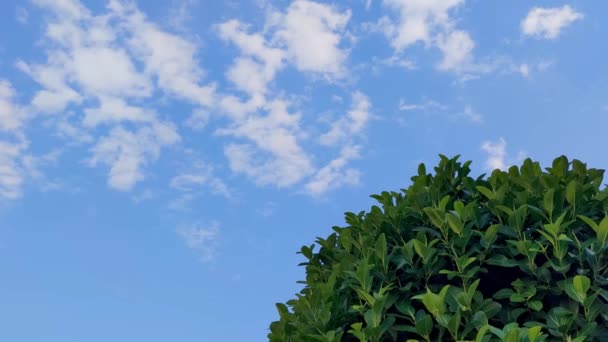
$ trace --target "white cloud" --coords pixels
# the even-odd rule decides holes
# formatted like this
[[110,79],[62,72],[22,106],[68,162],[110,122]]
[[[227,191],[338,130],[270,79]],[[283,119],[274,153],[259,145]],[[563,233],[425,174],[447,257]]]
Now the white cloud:
[[210,262],[216,257],[219,244],[219,223],[214,221],[209,226],[205,227],[198,225],[186,227],[181,227],[177,229],[177,233],[185,242],[186,246],[196,251],[200,256],[202,262]]
[[174,125],[167,123],[156,122],[151,125],[143,127],[134,132],[129,131],[120,126],[116,127],[110,131],[109,135],[102,137],[92,149],[93,156],[88,162],[90,166],[95,166],[101,163],[109,166],[108,183],[111,187],[118,190],[125,191],[132,189],[135,184],[144,178],[142,168],[150,162],[156,160],[159,156],[161,147],[171,145],[179,141],[179,137],[175,131]]
[[385,32],[391,39],[391,43],[396,50],[400,51],[418,42],[422,42],[428,45],[432,44],[434,35],[438,32],[449,31],[452,25],[449,15],[449,11],[462,4],[465,0],[384,0],[385,5],[399,12],[400,18],[397,23],[390,23]]
[[438,66],[440,70],[458,70],[472,64],[472,52],[475,44],[467,32],[460,30],[455,30],[439,38],[437,44],[438,48],[443,52],[443,59]]
[[212,166],[199,161],[196,161],[193,166],[186,171],[180,173],[171,179],[170,184],[171,188],[188,193],[198,192],[201,188],[206,187],[214,194],[223,196],[227,198],[232,198],[231,193],[227,185],[219,178],[214,175]]
[[71,77],[80,85],[84,92],[92,94],[95,96],[99,94],[110,95],[120,95],[126,97],[148,97],[151,93],[151,86],[146,76],[136,71],[130,56],[124,50],[113,47],[101,47],[87,48],[75,47],[71,52],[71,59],[69,65],[66,65]]
[[[57,113],[53,121],[57,135],[78,143],[95,143],[91,150],[93,155],[88,160],[89,165],[107,165],[110,169],[108,175],[108,184],[115,189],[128,190],[145,177],[144,167],[158,158],[162,147],[173,145],[180,140],[175,126],[170,120],[158,118],[153,101],[142,101],[163,95],[188,101],[197,108],[194,113],[206,111],[215,103],[215,85],[201,82],[205,72],[199,67],[196,44],[176,34],[167,32],[148,20],[131,1],[108,0],[107,12],[95,15],[77,0],[34,0],[35,4],[46,10],[47,19],[44,45],[47,58],[46,63],[36,64],[17,61],[17,67],[36,81],[42,87],[31,100],[31,107],[34,112]],[[101,133],[101,138],[94,138],[93,133]],[[108,129],[107,134],[103,134],[102,128]]]
[[[28,108],[34,113],[51,113],[56,115],[46,117],[47,126],[56,128],[54,134],[67,140],[67,144],[90,144],[87,165],[108,168],[107,182],[110,187],[124,191],[131,189],[146,176],[146,168],[158,159],[163,148],[176,144],[181,140],[172,118],[157,107],[159,102],[181,100],[193,107],[185,110],[191,114],[184,124],[194,129],[202,129],[216,112],[228,119],[227,125],[215,130],[215,136],[227,138],[224,151],[232,171],[250,177],[256,184],[287,187],[306,180],[318,171],[312,162],[312,156],[302,144],[308,135],[294,101],[280,89],[273,89],[273,82],[281,70],[291,66],[298,71],[335,81],[348,75],[346,65],[349,53],[346,28],[352,13],[336,6],[305,0],[295,0],[282,11],[269,10],[263,29],[256,32],[249,26],[237,20],[228,20],[214,27],[221,39],[235,45],[239,52],[224,74],[231,88],[223,92],[218,91],[215,83],[207,81],[198,54],[198,44],[177,34],[169,32],[152,22],[131,1],[109,0],[106,8],[98,12],[89,10],[77,0],[33,0],[43,11],[46,28],[41,45],[46,58],[43,62],[17,61],[17,67],[37,82],[40,88],[32,97]],[[363,130],[369,120],[370,101],[360,92],[353,92],[353,108],[342,118],[337,120],[322,139],[325,144],[341,148]],[[195,168],[178,174],[171,182],[171,186],[191,196],[196,187],[204,186],[224,196],[228,193],[226,185],[206,169]],[[194,4],[192,0],[180,0],[171,14],[176,26],[188,17],[185,8]],[[344,163],[353,158],[340,156]]]
[[196,8],[199,3],[199,0],[172,0],[169,10],[168,15],[168,20],[170,25],[174,28],[180,30],[186,30],[186,24],[188,24],[192,21],[193,17],[193,13],[196,13]]
[[257,209],[256,213],[263,217],[269,217],[275,214],[278,209],[278,205],[277,203],[272,201],[267,201],[262,207]]
[[16,199],[22,196],[22,186],[24,182],[24,172],[20,163],[19,159],[24,150],[24,146],[20,144],[13,144],[0,140],[0,199]]
[[199,81],[203,75],[196,54],[197,46],[191,42],[179,36],[163,31],[154,24],[146,20],[146,16],[133,5],[124,3],[116,0],[112,0],[108,7],[120,18],[124,20],[124,26],[128,31],[129,37],[128,44],[136,58],[145,64],[145,72],[155,77],[158,87],[169,94],[186,99],[194,103],[206,106],[212,105],[214,100],[215,86],[211,85],[201,85]]
[[584,15],[582,13],[578,12],[568,5],[565,5],[561,7],[547,8],[535,7],[531,9],[521,23],[521,30],[526,35],[541,39],[557,39],[563,29],[569,26],[576,21],[583,19]]
[[133,196],[132,199],[134,203],[141,203],[141,202],[153,199],[156,195],[155,194],[152,190],[148,189],[145,189],[145,190],[138,194]]
[[251,95],[265,95],[267,85],[274,77],[274,70],[265,67],[261,64],[249,58],[237,58],[232,66],[227,73],[227,78],[238,87],[237,88]]
[[543,60],[533,63],[527,62],[519,64],[520,65],[513,63],[511,68],[513,72],[519,73],[521,75],[525,78],[532,78],[536,74],[547,70],[554,65],[554,61],[550,60]]
[[332,77],[343,77],[344,69],[343,64],[347,57],[347,52],[340,48],[345,27],[349,20],[351,15],[350,11],[340,12],[332,6],[305,0],[296,0],[288,8],[284,14],[275,14],[273,21],[278,27],[276,36],[287,48],[287,52],[297,68],[302,71],[309,71],[323,74]]
[[81,19],[89,17],[90,13],[87,8],[82,5],[78,0],[32,0],[35,4],[41,7],[47,8],[53,11],[57,16],[61,16],[65,17],[69,19]]
[[330,78],[341,77],[345,69],[344,64],[348,53],[340,47],[344,28],[350,17],[350,12],[341,13],[330,6],[309,1],[298,1],[292,3],[285,12],[273,12],[267,19],[267,29],[262,33],[251,33],[247,25],[235,19],[224,22],[216,27],[221,39],[232,43],[240,49],[241,56],[237,57],[226,73],[227,79],[239,89],[249,95],[249,100],[244,102],[231,95],[224,96],[220,102],[220,107],[233,116],[240,117],[260,109],[266,104],[269,84],[275,79],[277,73],[289,63],[301,71],[321,74]]
[[78,144],[91,143],[95,140],[92,134],[89,133],[77,126],[70,122],[68,118],[62,118],[54,121],[53,123],[55,127],[55,135],[69,141],[68,145],[69,144]]
[[17,7],[15,11],[15,16],[17,21],[22,24],[26,24],[28,22],[29,18],[29,14],[27,10],[25,8],[21,7]]
[[461,72],[471,72],[479,67],[474,64],[473,57],[474,41],[466,31],[457,29],[449,13],[463,4],[465,0],[383,0],[386,6],[398,12],[399,20],[392,20],[387,17],[383,17],[378,24],[381,29],[389,39],[397,55],[402,54],[405,49],[417,43],[422,43],[427,47],[437,47],[443,54],[443,59],[437,66],[439,70]]
[[56,165],[60,156],[62,153],[62,149],[54,149],[47,153],[41,155],[25,154],[21,159],[22,171],[26,178],[26,179],[35,183],[41,191],[57,190],[62,188],[61,182],[57,180],[49,180],[42,170],[42,168]]
[[47,65],[29,65],[22,61],[17,61],[16,67],[31,77],[45,89],[37,91],[32,100],[32,106],[38,111],[49,113],[57,113],[61,112],[71,103],[77,103],[82,101],[81,95],[72,88],[66,84],[67,70],[64,69],[63,55],[55,52],[50,52]]
[[324,145],[334,145],[352,137],[353,136],[361,132],[369,120],[371,104],[368,97],[362,93],[357,91],[352,94],[352,101],[351,108],[346,115],[346,116],[339,119],[332,124],[331,129],[320,137],[320,143]]
[[398,109],[401,111],[418,111],[441,110],[446,110],[447,108],[446,106],[434,100],[426,100],[421,103],[416,104],[414,103],[408,103],[403,99],[399,99]]
[[318,196],[322,195],[328,191],[344,185],[355,185],[359,183],[360,179],[360,171],[346,167],[349,161],[351,160],[360,158],[360,146],[345,146],[341,151],[339,156],[335,159],[331,160],[327,165],[317,171],[313,178],[306,184],[305,188],[308,193],[314,196]]
[[[271,46],[271,44],[261,33],[248,33],[248,26],[234,19],[225,22],[217,26],[219,35],[223,40],[231,42],[239,48],[244,57],[237,58],[235,63],[232,68],[228,71],[228,78],[243,90],[248,91],[249,95],[259,94],[264,95],[266,91],[266,87],[267,83],[274,79],[276,72],[282,68],[284,60],[286,57],[286,52],[279,48]],[[260,86],[252,89],[246,86],[241,83],[245,77],[257,78]],[[255,74],[248,74],[238,75],[239,68],[243,71],[255,72]]]
[[298,140],[302,130],[299,125],[300,113],[290,114],[288,108],[291,104],[285,99],[268,100],[268,85],[274,78],[276,74],[284,65],[287,54],[283,49],[276,47],[260,33],[249,33],[246,25],[236,20],[230,20],[217,26],[219,37],[237,46],[241,52],[227,72],[226,76],[237,88],[248,95],[249,99],[244,101],[233,95],[222,96],[218,106],[233,120],[231,126],[215,131],[219,135],[249,140],[249,143],[230,143],[223,149],[233,172],[245,174],[261,185],[271,184],[283,187],[292,185],[313,171],[309,158],[299,144]]
[[518,70],[522,76],[526,77],[527,78],[530,74],[530,68],[528,64],[526,63],[524,63],[519,66]]
[[467,105],[461,115],[465,119],[474,123],[478,123],[478,124],[483,122],[483,116],[476,111],[470,106]]
[[24,118],[25,113],[24,113],[23,109],[16,105],[14,101],[15,91],[11,84],[8,81],[0,79],[0,131],[11,132],[15,132],[21,128]]
[[[224,149],[231,171],[250,177],[257,185],[292,186],[316,172],[309,155],[299,143],[307,134],[300,125],[300,113],[290,113],[291,102],[282,95],[278,96],[270,87],[278,72],[292,64],[298,71],[321,75],[332,81],[345,76],[348,53],[343,47],[346,26],[350,18],[350,11],[341,12],[333,6],[305,0],[296,0],[284,11],[271,11],[263,31],[258,33],[252,32],[249,26],[237,20],[230,20],[215,26],[220,38],[235,45],[240,50],[240,56],[236,57],[226,73],[226,77],[237,89],[247,95],[246,100],[229,93],[219,97],[219,108],[233,121],[228,127],[217,130],[216,134],[244,140],[228,143]],[[323,140],[332,145],[342,142],[346,137],[360,132],[368,120],[369,101],[362,93],[353,94],[353,108],[346,117],[337,121]]]
[[202,130],[208,123],[210,119],[211,115],[210,111],[202,108],[198,108],[193,111],[188,119],[186,120],[185,125],[189,127],[194,130]]
[[144,108],[129,105],[125,100],[119,97],[111,97],[99,96],[100,106],[96,108],[88,108],[84,109],[85,115],[83,122],[84,126],[93,127],[103,123],[119,123],[124,121],[137,122],[149,122],[155,120],[155,115],[143,109]]
[[481,149],[488,154],[488,158],[485,163],[486,169],[490,171],[495,169],[506,170],[506,143],[505,139],[501,138],[496,142],[486,141],[482,144]]
[[16,199],[22,196],[22,187],[26,179],[27,173],[24,169],[23,163],[24,155],[29,144],[22,131],[22,127],[26,119],[24,110],[15,101],[15,90],[8,81],[0,79],[0,199]]

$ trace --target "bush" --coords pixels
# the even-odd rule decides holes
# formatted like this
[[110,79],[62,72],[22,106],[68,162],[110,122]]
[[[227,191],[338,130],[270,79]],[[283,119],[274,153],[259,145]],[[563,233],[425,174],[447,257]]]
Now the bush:
[[380,203],[367,213],[345,213],[347,227],[335,227],[327,238],[317,238],[316,244],[302,247],[300,253],[307,259],[305,288],[292,300],[277,306],[281,318],[270,325],[269,340],[277,341],[608,341],[607,321],[608,283],[608,190],[601,188],[604,170],[589,169],[580,161],[559,157],[544,172],[537,161],[525,160],[521,167],[512,167],[506,172],[495,170],[487,180],[484,174],[476,179],[469,177],[471,161],[463,163],[442,156],[433,176],[421,164],[410,186],[400,192],[385,192],[372,196]]

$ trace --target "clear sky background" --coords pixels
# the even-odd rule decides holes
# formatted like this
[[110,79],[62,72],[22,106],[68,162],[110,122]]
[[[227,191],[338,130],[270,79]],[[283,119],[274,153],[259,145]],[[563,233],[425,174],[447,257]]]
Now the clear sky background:
[[13,342],[202,341],[265,341],[269,323],[278,318],[274,304],[294,297],[304,276],[296,250],[343,223],[343,212],[366,210],[372,203],[369,194],[406,187],[419,162],[435,165],[439,153],[472,161],[475,175],[533,158],[546,165],[561,153],[599,168],[608,168],[605,138],[608,125],[608,1],[357,0],[323,1],[252,0],[244,1],[180,0],[152,1],[4,0],[0,2],[0,340]]

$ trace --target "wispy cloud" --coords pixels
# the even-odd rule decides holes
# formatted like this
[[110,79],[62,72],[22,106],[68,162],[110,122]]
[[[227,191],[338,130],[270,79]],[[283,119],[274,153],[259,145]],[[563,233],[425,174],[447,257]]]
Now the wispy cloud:
[[438,110],[442,111],[447,109],[446,106],[434,100],[428,99],[420,103],[409,103],[404,99],[399,99],[398,109],[401,111],[406,111],[404,112],[413,111],[425,111]]
[[220,237],[219,224],[216,220],[206,226],[198,225],[186,226],[178,228],[177,231],[178,235],[183,239],[186,246],[194,250],[200,257],[201,261],[206,262],[212,262],[216,256],[219,245],[219,239]]
[[474,123],[479,124],[483,122],[483,116],[472,108],[472,107],[468,105],[466,106],[465,106],[464,110],[459,116],[469,121]]
[[193,157],[193,160],[189,160],[188,165],[178,172],[170,181],[170,187],[178,192],[179,196],[170,203],[169,208],[177,210],[185,210],[189,209],[188,204],[205,193],[210,193],[214,195],[221,196],[227,199],[234,199],[233,191],[228,187],[222,179],[215,175],[214,167],[210,163],[206,163],[199,159]]
[[503,138],[499,138],[497,142],[486,141],[482,144],[481,149],[489,155],[485,163],[486,169],[490,171],[495,169],[506,170],[506,140]]
[[19,144],[13,144],[1,141],[0,142],[0,198],[9,199],[15,199],[21,197],[22,191],[22,186],[24,182],[24,174],[19,158],[22,152],[22,146]]
[[520,150],[515,158],[509,157],[507,153],[507,143],[505,139],[501,137],[496,142],[490,141],[486,141],[482,143],[481,148],[487,155],[487,158],[485,164],[485,169],[488,171],[492,171],[496,169],[505,170],[512,164],[521,162],[526,156],[526,152]]
[[352,139],[353,136],[359,134],[365,127],[371,117],[370,113],[371,105],[369,98],[361,92],[354,92],[352,95],[352,101],[351,108],[345,116],[332,123],[330,130],[320,136],[320,143],[324,145],[334,145],[338,143],[342,143],[346,140]]
[[113,129],[105,136],[99,139],[98,143],[90,149],[93,155],[87,162],[92,167],[102,164],[110,167],[108,174],[108,185],[115,189],[123,191],[131,190],[136,183],[144,179],[143,168],[149,163],[156,160],[159,156],[162,147],[174,144],[180,140],[172,123],[158,123],[151,126],[144,126],[135,131],[128,130],[120,126]]
[[277,203],[272,201],[268,201],[261,207],[256,210],[256,213],[263,217],[269,217],[275,214],[278,209],[278,205]]
[[316,197],[323,195],[328,191],[344,185],[359,185],[361,173],[355,169],[347,167],[349,161],[360,158],[360,146],[346,146],[342,148],[339,156],[317,171],[311,181],[308,182],[305,187],[308,193]]
[[5,80],[0,79],[0,199],[16,199],[21,197],[23,185],[27,176],[26,163],[27,156],[26,153],[29,146],[29,143],[23,131],[23,127],[26,120],[25,110],[15,102],[16,93],[11,83]]
[[584,18],[583,14],[577,11],[568,5],[563,5],[565,6],[549,8],[535,7],[531,9],[521,23],[521,29],[524,35],[540,39],[557,39],[560,35],[563,29],[569,26],[575,22]]

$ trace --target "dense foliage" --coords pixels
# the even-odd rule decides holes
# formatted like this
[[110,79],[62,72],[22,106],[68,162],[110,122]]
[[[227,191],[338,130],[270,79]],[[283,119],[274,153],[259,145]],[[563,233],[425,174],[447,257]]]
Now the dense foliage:
[[442,156],[433,176],[421,163],[410,187],[399,192],[385,192],[372,196],[380,203],[367,213],[346,213],[347,227],[333,227],[334,232],[326,238],[318,238],[315,245],[301,247],[300,253],[307,259],[305,288],[286,304],[277,304],[280,320],[271,324],[269,338],[273,341],[608,341],[608,215],[608,189],[601,189],[604,170],[589,169],[580,161],[559,157],[543,172],[539,163],[527,159],[521,167],[512,166],[507,172],[496,170],[486,179],[484,175],[476,179],[469,177],[471,164]]

